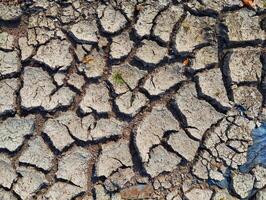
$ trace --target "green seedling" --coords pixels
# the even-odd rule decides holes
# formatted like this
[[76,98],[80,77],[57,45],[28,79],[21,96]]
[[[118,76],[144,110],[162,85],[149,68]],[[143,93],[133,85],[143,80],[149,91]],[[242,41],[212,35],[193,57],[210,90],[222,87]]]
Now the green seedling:
[[121,73],[117,72],[113,74],[115,75],[112,76],[112,78],[115,84],[120,85],[124,84],[125,82],[123,78]]

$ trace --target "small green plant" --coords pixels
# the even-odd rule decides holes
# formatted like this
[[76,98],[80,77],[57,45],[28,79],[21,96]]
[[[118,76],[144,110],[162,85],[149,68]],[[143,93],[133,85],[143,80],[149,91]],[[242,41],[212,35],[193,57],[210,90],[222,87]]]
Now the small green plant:
[[112,77],[113,80],[115,84],[120,85],[124,84],[125,82],[123,78],[121,73],[117,72],[115,72]]

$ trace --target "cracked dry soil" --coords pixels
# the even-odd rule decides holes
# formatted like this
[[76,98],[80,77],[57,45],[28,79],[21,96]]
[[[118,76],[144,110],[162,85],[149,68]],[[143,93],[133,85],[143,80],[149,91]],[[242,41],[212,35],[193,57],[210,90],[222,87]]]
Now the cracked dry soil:
[[[266,0],[245,1],[237,0],[56,0],[37,0],[7,1],[1,0],[0,5],[0,200],[109,200],[132,199],[193,200],[207,200],[266,199],[266,129],[266,77],[266,9]],[[253,2],[249,7],[247,2]]]

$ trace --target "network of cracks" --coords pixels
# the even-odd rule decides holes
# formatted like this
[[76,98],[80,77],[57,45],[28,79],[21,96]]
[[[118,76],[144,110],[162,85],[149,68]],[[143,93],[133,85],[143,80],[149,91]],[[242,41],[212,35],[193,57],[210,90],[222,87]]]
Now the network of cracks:
[[145,199],[188,200],[203,200],[266,199],[266,37],[266,0],[100,0],[26,0],[22,1],[0,1],[0,200],[93,200]]

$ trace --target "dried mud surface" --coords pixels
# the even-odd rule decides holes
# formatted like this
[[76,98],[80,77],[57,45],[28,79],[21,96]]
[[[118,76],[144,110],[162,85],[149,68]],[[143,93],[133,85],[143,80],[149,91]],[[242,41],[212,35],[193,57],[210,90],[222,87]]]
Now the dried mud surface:
[[266,33],[266,0],[245,1],[235,0],[92,0],[27,0],[25,1],[0,1],[0,200],[107,200],[132,199],[203,200],[266,199],[266,161],[265,157],[266,139]]

